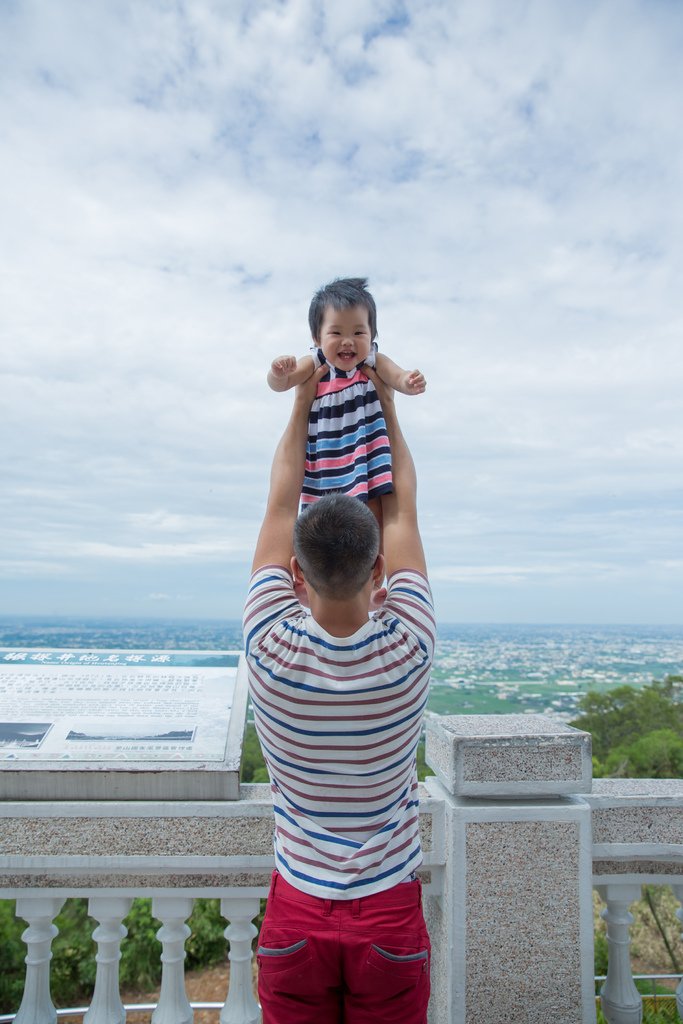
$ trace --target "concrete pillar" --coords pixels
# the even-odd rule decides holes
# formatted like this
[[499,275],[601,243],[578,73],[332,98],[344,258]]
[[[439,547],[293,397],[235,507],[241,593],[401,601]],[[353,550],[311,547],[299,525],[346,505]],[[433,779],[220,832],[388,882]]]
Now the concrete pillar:
[[590,1024],[595,1021],[593,947],[591,812],[578,794],[591,791],[591,736],[541,715],[476,716],[434,716],[427,720],[426,759],[437,775],[426,783],[431,794],[445,800],[445,863],[442,894],[426,898],[425,910],[433,945],[430,1024],[549,1024]]

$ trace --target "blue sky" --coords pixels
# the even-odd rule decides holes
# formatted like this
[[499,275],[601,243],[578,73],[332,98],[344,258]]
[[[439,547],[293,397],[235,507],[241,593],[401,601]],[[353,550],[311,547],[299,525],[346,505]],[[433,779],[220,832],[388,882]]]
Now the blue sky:
[[683,5],[662,0],[396,1],[389,0],[108,3],[77,0],[53,4],[0,1],[0,316],[1,370],[0,613],[237,617],[264,503],[272,451],[292,398],[269,392],[264,375],[274,355],[307,351],[307,306],[317,286],[338,275],[367,275],[377,302],[380,347],[400,363],[428,375],[426,396],[399,399],[399,411],[418,466],[423,532],[439,614],[443,621],[683,622],[682,398],[683,289],[680,102]]

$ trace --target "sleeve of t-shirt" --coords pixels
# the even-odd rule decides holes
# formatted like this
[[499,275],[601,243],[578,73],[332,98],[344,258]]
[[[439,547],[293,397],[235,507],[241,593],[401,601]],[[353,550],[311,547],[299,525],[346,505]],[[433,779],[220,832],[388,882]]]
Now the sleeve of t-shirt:
[[243,629],[245,652],[249,655],[251,647],[259,642],[275,623],[288,616],[301,611],[301,605],[295,595],[292,578],[289,572],[282,566],[271,565],[261,567],[255,571],[251,578],[243,615]]
[[428,580],[423,574],[413,570],[398,570],[389,577],[387,588],[387,596],[382,610],[393,614],[417,637],[431,660],[434,652],[436,629],[433,600]]

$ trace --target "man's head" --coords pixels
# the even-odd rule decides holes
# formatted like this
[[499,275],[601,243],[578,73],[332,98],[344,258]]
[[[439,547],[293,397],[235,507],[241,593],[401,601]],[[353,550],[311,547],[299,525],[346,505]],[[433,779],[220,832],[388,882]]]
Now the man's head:
[[331,309],[338,311],[343,311],[358,306],[367,310],[370,333],[370,341],[374,340],[377,334],[377,318],[375,300],[367,289],[367,278],[348,278],[336,280],[318,290],[312,299],[309,311],[309,325],[312,336],[316,344],[320,344],[321,331],[326,310]]
[[379,553],[380,533],[376,518],[367,506],[355,497],[333,493],[324,496],[305,510],[297,519],[294,530],[294,553],[304,578],[317,594],[326,599],[347,600],[357,595],[370,578]]

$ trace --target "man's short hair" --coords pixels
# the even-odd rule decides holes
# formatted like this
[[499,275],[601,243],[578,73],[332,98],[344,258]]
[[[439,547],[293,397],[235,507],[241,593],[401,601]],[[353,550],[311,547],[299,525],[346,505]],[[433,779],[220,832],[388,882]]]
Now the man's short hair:
[[305,579],[320,596],[330,599],[344,600],[355,596],[369,579],[379,552],[380,532],[376,518],[367,506],[357,498],[340,493],[331,493],[324,496],[301,513],[296,522],[294,530],[294,552]]
[[337,311],[341,311],[356,306],[364,307],[367,311],[371,337],[373,341],[377,334],[377,316],[374,298],[367,289],[367,278],[337,279],[319,289],[314,295],[309,308],[309,325],[313,339],[318,342],[326,309],[330,307]]

